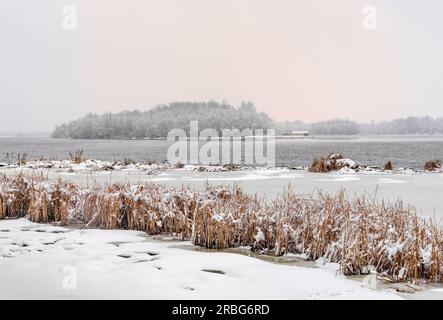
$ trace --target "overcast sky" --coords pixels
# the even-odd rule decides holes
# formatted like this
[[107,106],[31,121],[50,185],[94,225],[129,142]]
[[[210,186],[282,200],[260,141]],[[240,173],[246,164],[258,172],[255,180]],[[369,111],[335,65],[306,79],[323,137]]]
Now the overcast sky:
[[[81,116],[88,112],[115,112],[131,109],[147,109],[158,104],[184,100],[201,101],[212,99],[237,104],[242,100],[252,100],[256,106],[278,120],[299,119],[310,122],[338,117],[364,121],[389,119],[411,115],[443,116],[443,0],[389,0],[304,0],[79,0],[75,1],[53,0],[1,0],[0,5],[0,100],[1,122],[0,131],[51,131],[55,125]],[[78,17],[78,30],[63,30],[63,7],[70,4],[76,5]],[[362,27],[363,7],[369,3],[377,8],[377,29],[369,32]]]

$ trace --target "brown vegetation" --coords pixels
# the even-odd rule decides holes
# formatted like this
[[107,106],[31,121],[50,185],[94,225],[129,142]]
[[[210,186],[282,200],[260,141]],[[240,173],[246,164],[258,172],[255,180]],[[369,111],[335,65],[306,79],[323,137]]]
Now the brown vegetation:
[[336,154],[332,154],[327,157],[315,158],[311,164],[309,168],[310,173],[311,172],[324,173],[326,172],[337,171],[343,168],[348,166],[346,162],[339,160],[343,160],[344,158],[341,154],[337,153]]
[[83,150],[77,150],[73,153],[69,152],[69,158],[73,163],[78,164],[79,164],[85,161],[86,159]]
[[175,168],[178,169],[183,169],[185,167],[185,163],[184,165],[183,163],[179,161],[179,162],[176,163]]
[[87,227],[111,229],[130,229],[143,231],[151,235],[164,234],[180,236],[184,240],[191,240],[194,244],[217,249],[249,245],[253,250],[278,256],[287,253],[304,254],[313,260],[321,258],[326,261],[337,262],[344,274],[363,274],[374,270],[395,282],[420,279],[443,282],[443,229],[433,221],[417,216],[412,208],[404,205],[401,201],[391,204],[379,203],[367,195],[357,198],[348,199],[343,191],[336,194],[319,193],[315,195],[299,195],[289,190],[273,201],[267,202],[257,197],[243,192],[239,185],[232,188],[207,186],[203,191],[196,192],[184,187],[177,189],[155,184],[137,185],[126,184],[96,185],[83,189],[76,185],[61,180],[51,181],[42,176],[27,176],[21,175],[14,177],[0,176],[0,218],[27,217],[34,222],[83,223]]
[[426,161],[424,168],[425,171],[434,171],[438,170],[442,168],[442,164],[440,160],[432,160],[427,162]]
[[393,165],[391,161],[388,161],[384,166],[384,170],[387,171],[392,171],[393,169]]
[[19,152],[18,157],[18,165],[21,166],[26,165],[28,157],[28,154],[26,153],[20,154]]
[[326,164],[326,159],[324,158],[315,158],[311,164],[309,168],[310,173],[311,172],[322,173],[328,172],[328,170]]

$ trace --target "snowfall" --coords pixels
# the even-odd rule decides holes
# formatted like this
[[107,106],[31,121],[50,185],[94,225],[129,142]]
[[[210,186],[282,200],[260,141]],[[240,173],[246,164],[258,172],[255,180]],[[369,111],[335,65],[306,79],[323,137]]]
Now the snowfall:
[[[167,238],[157,239],[137,231],[83,229],[71,226],[63,227],[33,223],[25,219],[0,220],[0,299],[247,299],[419,299],[424,298],[443,299],[443,289],[438,286],[422,286],[407,293],[397,291],[400,287],[384,284],[374,276],[348,278],[339,274],[337,265],[303,261],[303,257],[289,257],[274,260],[254,255],[246,250],[232,251],[211,251],[194,246],[190,243]],[[314,174],[303,171],[281,169],[269,170],[245,170],[234,172],[196,172],[185,168],[164,171],[154,175],[139,170],[111,172],[84,173],[59,171],[49,168],[41,171],[53,179],[61,177],[76,183],[129,181],[134,183],[141,182],[153,182],[177,186],[185,184],[197,189],[202,188],[208,182],[214,185],[241,183],[245,190],[272,199],[290,183],[295,191],[308,194],[318,189],[334,192],[344,187],[349,193],[374,192],[382,199],[393,201],[400,197],[417,208],[421,215],[443,217],[443,200],[439,194],[443,187],[443,173],[358,174],[354,173],[330,174]],[[21,168],[7,168],[0,171],[11,176],[25,170]]]

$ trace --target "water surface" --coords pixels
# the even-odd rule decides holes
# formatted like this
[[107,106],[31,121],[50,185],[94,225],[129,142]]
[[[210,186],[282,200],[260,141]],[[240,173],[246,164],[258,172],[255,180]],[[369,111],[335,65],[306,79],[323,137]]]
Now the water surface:
[[[329,137],[299,140],[277,140],[275,148],[276,160],[276,166],[308,166],[312,159],[326,154],[339,152],[350,158],[368,165],[381,166],[390,160],[398,167],[422,168],[426,161],[436,159],[443,159],[443,136],[386,136],[384,137]],[[81,148],[87,157],[103,160],[121,160],[128,158],[137,161],[165,161],[167,157],[167,152],[172,143],[164,140],[82,140],[39,138],[13,137],[9,138],[0,138],[0,162],[8,162],[7,153],[11,154],[14,161],[19,153],[27,153],[29,159],[47,158],[52,159],[67,159],[70,153]]]

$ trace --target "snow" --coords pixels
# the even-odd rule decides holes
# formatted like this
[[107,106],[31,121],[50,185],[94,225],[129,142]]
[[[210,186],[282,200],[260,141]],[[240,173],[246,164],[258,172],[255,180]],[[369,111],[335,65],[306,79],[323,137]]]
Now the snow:
[[237,181],[257,181],[275,179],[292,179],[298,177],[303,177],[303,175],[299,174],[292,173],[284,174],[273,175],[265,174],[262,172],[251,172],[248,174],[237,176],[231,176],[231,177],[220,175],[221,176],[205,177],[194,177],[186,179],[189,181],[218,181],[222,182],[226,181],[230,182]]
[[140,171],[149,174],[156,174],[160,172],[175,168],[172,165],[163,163],[155,163],[151,164],[141,163],[125,163],[118,161],[104,161],[92,159],[88,159],[80,163],[76,163],[70,160],[35,160],[29,161],[25,164],[20,166],[16,164],[4,164],[4,167],[11,169],[21,170],[26,169],[30,170],[43,169],[49,169],[66,174],[77,173],[91,173],[115,171],[124,171],[129,172]]
[[258,243],[262,241],[266,241],[265,236],[262,230],[260,229],[262,228],[257,227],[257,232],[255,236],[254,237],[256,241],[256,243]]
[[338,275],[333,266],[314,268],[299,267],[268,262],[255,258],[233,253],[198,250],[188,242],[154,240],[137,231],[71,229],[33,223],[24,219],[0,221],[0,299],[196,299],[401,299],[391,290],[386,289],[370,290],[361,283]]
[[393,179],[379,178],[378,181],[379,184],[402,184],[407,182],[403,180]]
[[[18,171],[44,169],[53,170],[64,174],[83,173],[124,172],[130,173],[143,172],[146,174],[156,174],[166,171],[187,171],[203,173],[223,173],[235,171],[251,171],[264,172],[264,174],[274,174],[281,171],[308,171],[308,168],[293,166],[289,168],[283,167],[253,167],[238,165],[183,165],[182,167],[167,163],[151,163],[135,162],[107,161],[92,159],[87,159],[80,163],[76,163],[71,160],[31,160],[20,166],[16,163],[10,164],[0,162],[0,168],[5,169],[14,169]],[[326,161],[328,165],[335,163],[340,169],[334,172],[338,174],[351,174],[355,173],[364,174],[409,174],[432,173],[443,173],[443,168],[438,169],[431,171],[416,170],[411,168],[396,168],[387,171],[380,167],[375,167],[367,166],[351,159],[345,158],[340,158],[341,154],[333,154]]]
[[323,182],[344,182],[359,181],[361,180],[358,176],[354,175],[339,176],[335,176],[331,175],[329,179],[316,179],[316,181]]

